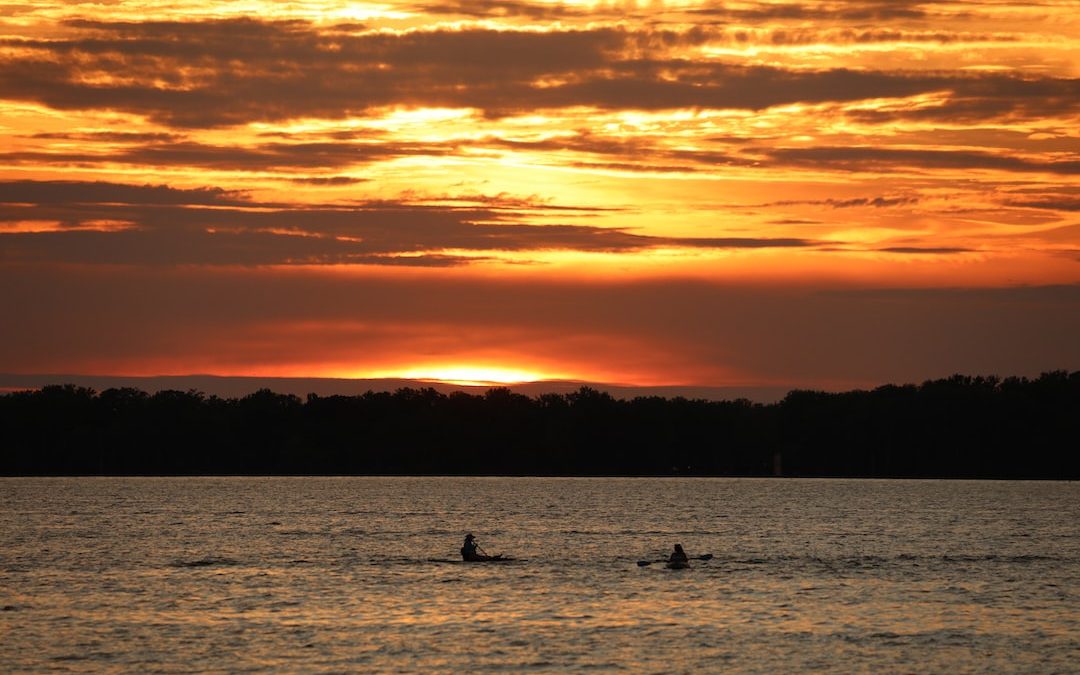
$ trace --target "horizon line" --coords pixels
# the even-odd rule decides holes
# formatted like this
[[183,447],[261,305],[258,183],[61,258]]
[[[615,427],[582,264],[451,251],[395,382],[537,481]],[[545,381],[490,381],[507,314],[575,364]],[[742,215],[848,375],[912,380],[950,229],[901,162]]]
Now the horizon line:
[[[508,383],[472,383],[399,377],[369,378],[319,377],[197,374],[173,375],[103,375],[60,373],[0,373],[0,394],[41,389],[46,386],[71,384],[101,391],[111,388],[132,387],[151,393],[177,388],[171,385],[188,384],[183,388],[221,397],[242,397],[263,389],[270,389],[276,393],[303,396],[311,394],[324,396],[353,395],[381,391],[391,392],[406,388],[430,388],[444,394],[455,392],[478,394],[495,389],[503,389],[534,396],[550,393],[562,394],[574,392],[584,387],[607,393],[615,398],[656,395],[711,400],[734,400],[743,399],[765,404],[778,402],[794,391],[812,391],[828,393],[868,391],[887,386],[917,386],[921,383],[958,377],[1007,379],[1012,376],[1031,379],[1031,375],[966,374],[957,372],[941,376],[924,378],[918,382],[884,382],[871,385],[853,383],[847,386],[817,386],[765,384],[715,385],[688,384],[644,385],[564,379],[539,380]],[[1052,372],[1074,372],[1067,368],[1044,371],[1033,377]]]

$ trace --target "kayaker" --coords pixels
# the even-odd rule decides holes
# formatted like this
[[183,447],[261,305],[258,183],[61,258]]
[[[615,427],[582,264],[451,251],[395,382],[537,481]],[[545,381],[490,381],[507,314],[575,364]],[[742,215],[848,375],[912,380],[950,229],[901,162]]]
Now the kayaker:
[[488,557],[477,552],[478,546],[475,541],[475,538],[473,534],[469,533],[465,537],[463,545],[461,548],[461,554],[464,561],[482,561],[488,559]]
[[674,550],[670,555],[668,561],[670,563],[688,563],[688,555],[685,553],[681,544],[674,544]]

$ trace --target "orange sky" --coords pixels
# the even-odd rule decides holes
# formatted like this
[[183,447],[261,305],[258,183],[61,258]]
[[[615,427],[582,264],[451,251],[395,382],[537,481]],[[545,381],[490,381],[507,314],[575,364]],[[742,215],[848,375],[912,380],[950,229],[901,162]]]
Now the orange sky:
[[966,373],[1028,374],[1080,366],[1080,19],[1076,2],[919,2],[872,0],[833,2],[545,2],[521,0],[417,0],[413,2],[120,2],[22,2],[0,6],[0,373],[173,374],[406,377],[493,381],[556,378],[649,385],[849,387]]

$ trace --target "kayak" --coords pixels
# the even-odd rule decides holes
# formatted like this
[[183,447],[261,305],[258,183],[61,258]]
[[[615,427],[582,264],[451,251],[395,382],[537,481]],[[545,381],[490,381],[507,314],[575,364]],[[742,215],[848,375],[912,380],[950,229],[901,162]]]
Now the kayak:
[[669,569],[688,569],[690,566],[687,561],[671,561],[666,563],[665,567]]
[[443,559],[429,558],[428,562],[451,564],[463,564],[486,563],[504,563],[517,562],[518,560],[512,557],[506,557],[499,555],[501,556],[495,556],[488,559],[483,559],[468,561],[457,559]]

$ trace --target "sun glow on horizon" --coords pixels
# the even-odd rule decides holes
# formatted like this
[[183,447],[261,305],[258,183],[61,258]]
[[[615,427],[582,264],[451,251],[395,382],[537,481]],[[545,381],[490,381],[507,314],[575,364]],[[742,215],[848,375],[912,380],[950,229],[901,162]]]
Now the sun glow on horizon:
[[569,379],[563,376],[523,369],[472,365],[433,365],[378,372],[366,376],[374,378],[398,378],[437,382],[465,386],[507,385],[549,380]]

